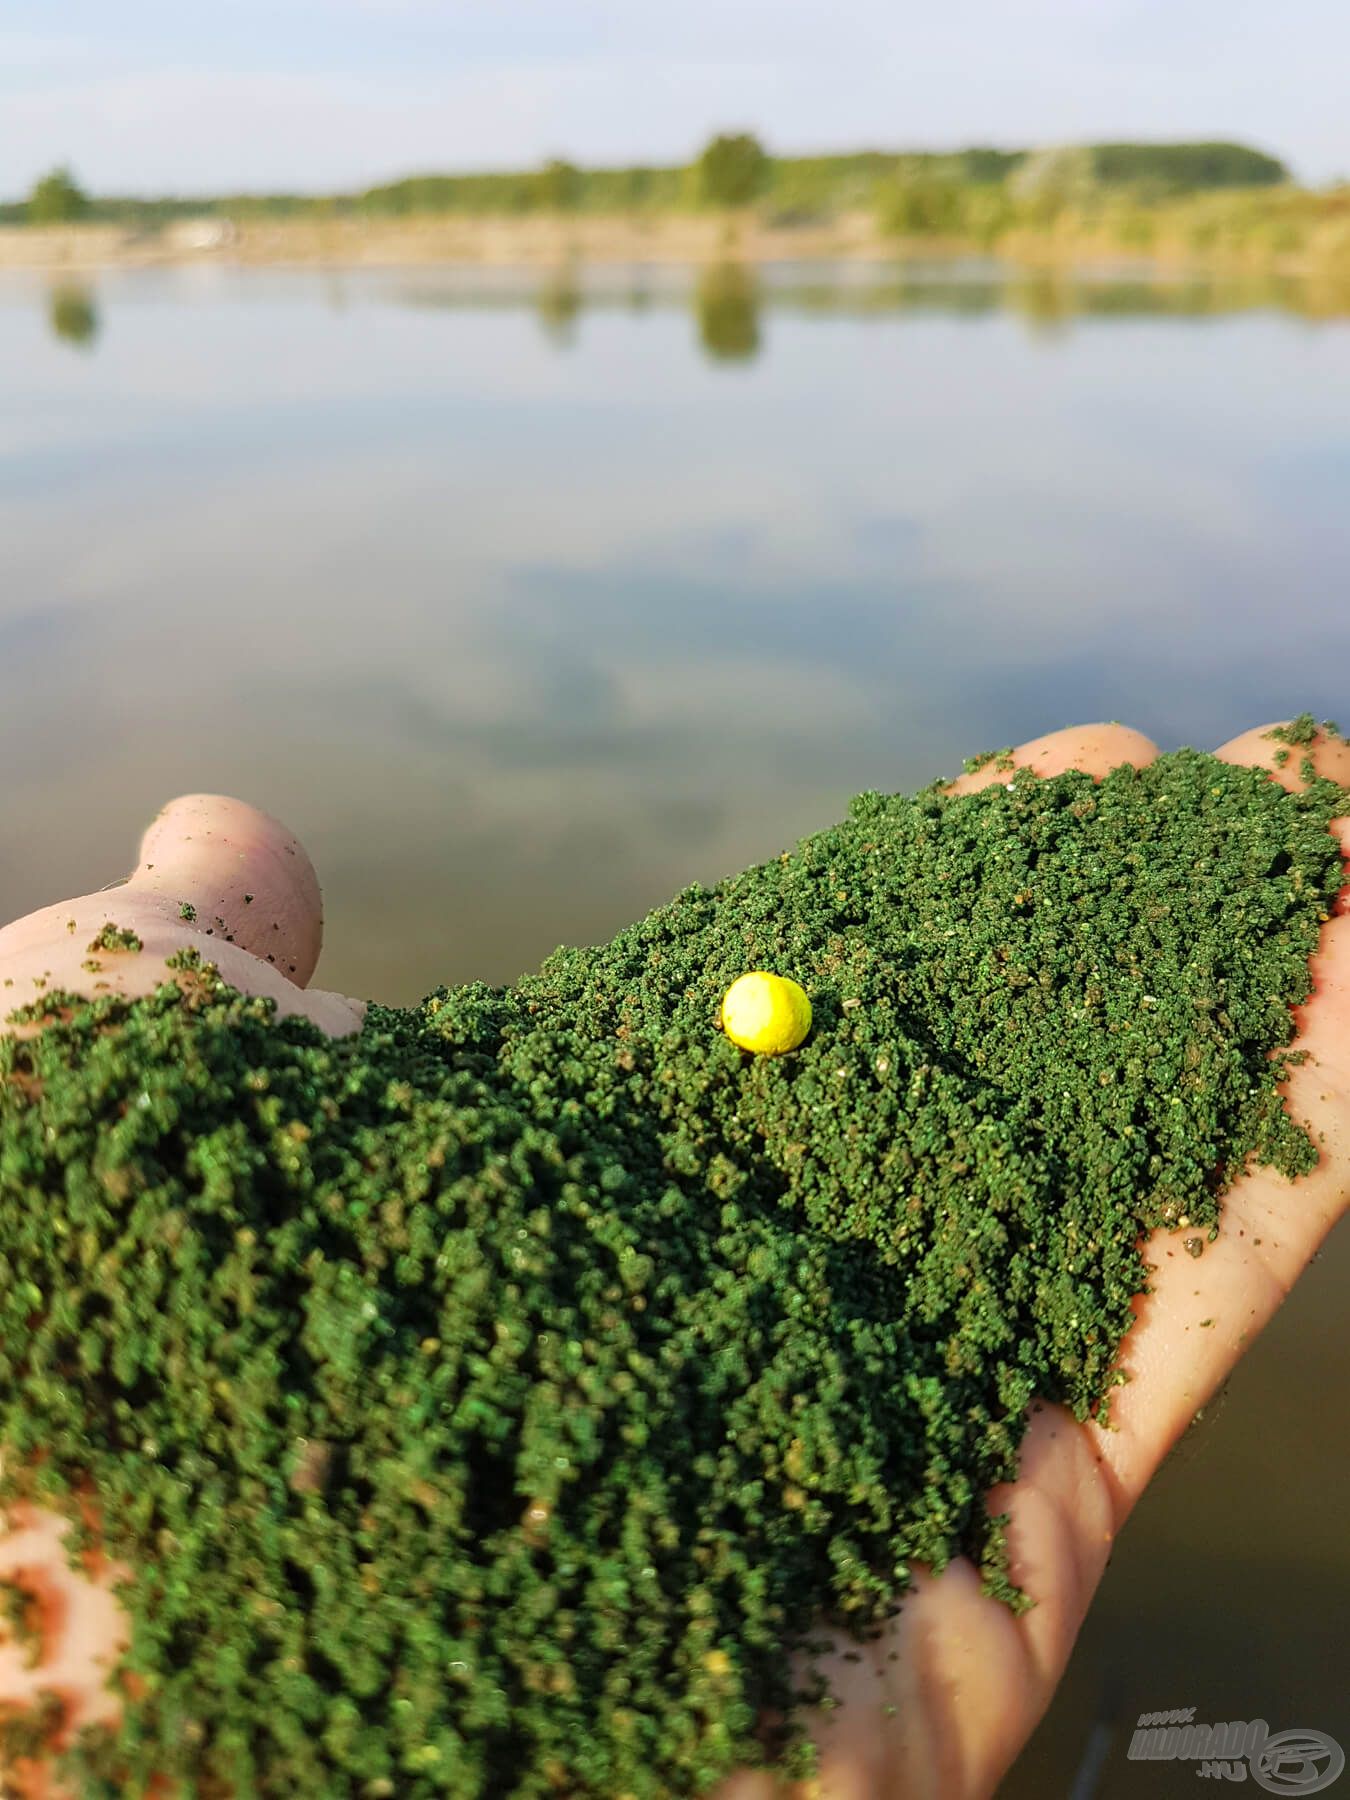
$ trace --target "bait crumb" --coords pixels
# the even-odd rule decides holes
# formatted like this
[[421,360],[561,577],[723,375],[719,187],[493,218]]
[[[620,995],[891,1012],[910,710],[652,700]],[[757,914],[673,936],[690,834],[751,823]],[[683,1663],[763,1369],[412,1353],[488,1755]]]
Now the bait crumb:
[[143,950],[143,943],[133,930],[119,927],[110,923],[105,925],[87,947],[91,955],[103,951],[114,953],[120,952],[139,953]]
[[1290,746],[1303,748],[1305,753],[1299,762],[1299,776],[1306,783],[1311,783],[1317,779],[1316,767],[1308,751],[1321,737],[1340,742],[1346,741],[1335,722],[1327,720],[1319,725],[1310,713],[1303,713],[1287,725],[1274,727],[1264,735],[1267,740],[1277,741],[1282,747],[1274,752],[1273,759],[1278,767],[1285,767],[1291,759]]
[[[152,1772],[190,1794],[609,1799],[705,1795],[740,1764],[813,1774],[802,1709],[831,1695],[792,1668],[829,1623],[867,1640],[904,1602],[911,1566],[970,1557],[987,1592],[1017,1609],[1004,1528],[982,1497],[1014,1473],[1033,1398],[1107,1421],[1149,1232],[1170,1225],[1193,1255],[1217,1229],[1224,1189],[1250,1161],[1305,1174],[1318,1151],[1280,1102],[1280,1061],[1342,867],[1329,826],[1348,794],[1324,779],[1293,795],[1264,774],[1185,750],[1105,777],[1031,775],[971,795],[859,796],[842,823],[713,888],[692,887],[600,948],[560,950],[514,987],[439,990],[414,1009],[370,1008],[362,1031],[337,1041],[228,988],[193,949],[148,998],[52,996],[23,1010],[50,1029],[0,1041],[0,1443],[0,1505],[31,1498],[65,1509],[72,1556],[88,1545],[77,1496],[97,1492],[105,1550],[135,1571],[123,1589],[136,1694],[117,1740],[89,1729],[62,1756],[69,1785],[90,1800],[146,1791]],[[792,968],[814,1001],[814,1032],[790,1057],[747,1058],[715,1027],[720,996],[745,968]]]
[[990,765],[1000,772],[1007,772],[1015,768],[1013,747],[1009,746],[998,750],[988,750],[966,759],[963,764],[964,773],[974,773]]
[[1344,741],[1343,735],[1335,722],[1328,720],[1319,725],[1312,714],[1304,712],[1286,725],[1274,727],[1263,735],[1267,739],[1289,746],[1311,746],[1322,734],[1334,740]]
[[[41,1605],[36,1596],[23,1584],[21,1571],[16,1571],[8,1577],[0,1580],[0,1643],[8,1642],[21,1650],[24,1667],[33,1668],[42,1656],[43,1644]],[[3,1729],[0,1727],[0,1745],[3,1745]]]
[[35,1702],[19,1707],[0,1702],[0,1769],[17,1775],[24,1761],[41,1757],[54,1736],[63,1729],[66,1717],[66,1702],[57,1694],[45,1691]]

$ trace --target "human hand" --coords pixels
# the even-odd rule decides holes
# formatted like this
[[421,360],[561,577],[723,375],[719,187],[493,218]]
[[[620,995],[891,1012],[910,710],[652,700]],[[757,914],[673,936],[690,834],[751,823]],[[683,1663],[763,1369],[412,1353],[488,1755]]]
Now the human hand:
[[[60,990],[93,998],[108,994],[139,998],[175,976],[166,959],[184,949],[195,949],[217,966],[221,979],[245,993],[275,1000],[278,1016],[302,1015],[333,1036],[357,1030],[365,1013],[363,1003],[308,987],[322,947],[323,919],[319,884],[307,854],[286,827],[248,804],[222,796],[191,795],[172,801],[157,816],[142,837],[136,868],[122,883],[35,912],[0,929],[0,1019],[19,1006]],[[94,939],[109,924],[134,933],[144,948],[135,956],[96,946]]]
[[[988,1794],[1024,1742],[1051,1697],[1119,1526],[1169,1448],[1277,1305],[1344,1204],[1350,1182],[1350,1057],[1340,1049],[1350,1007],[1350,926],[1343,915],[1328,923],[1314,969],[1318,992],[1300,1014],[1298,1046],[1312,1053],[1289,1077],[1288,1104],[1321,1140],[1323,1162],[1296,1186],[1268,1170],[1247,1177],[1226,1196],[1223,1233],[1198,1265],[1164,1234],[1149,1249],[1158,1273],[1124,1347],[1124,1365],[1136,1380],[1114,1397],[1109,1433],[1049,1406],[1037,1416],[1023,1445],[1019,1480],[990,1501],[1010,1515],[1011,1575],[1036,1604],[1020,1618],[984,1596],[973,1567],[956,1562],[938,1579],[922,1577],[885,1637],[872,1645],[841,1638],[825,1672],[840,1704],[816,1721],[823,1752],[819,1794],[838,1800],[906,1794]],[[144,993],[170,977],[163,958],[184,947],[201,949],[230,984],[340,1033],[360,1025],[360,1004],[305,989],[322,939],[318,891],[308,860],[281,827],[235,802],[197,797],[168,807],[148,833],[137,872],[124,887],[37,913],[0,933],[0,996],[16,1005],[50,991]],[[56,1690],[66,1703],[66,1728],[115,1714],[103,1680],[123,1641],[111,1588],[119,1571],[95,1564],[83,1580],[66,1569],[54,1516],[29,1512],[0,1544],[0,1575],[22,1568],[26,1587],[60,1602],[44,1607],[44,1650],[35,1669],[0,1647],[0,1704]],[[1141,764],[1157,752],[1147,741],[1116,726],[1062,732],[1022,748],[1014,759],[1046,775],[1077,767],[1098,776],[1122,760]],[[1275,768],[1272,745],[1256,731],[1219,751],[1227,760],[1259,764],[1293,787],[1297,772]],[[135,957],[88,950],[100,927],[110,921],[135,931],[145,948]],[[1319,772],[1350,783],[1350,747],[1325,741],[1312,750]],[[722,1789],[725,1800],[756,1800],[775,1791],[771,1775],[743,1774]],[[1006,777],[989,767],[955,785],[961,791]],[[27,1793],[47,1792],[35,1771]]]

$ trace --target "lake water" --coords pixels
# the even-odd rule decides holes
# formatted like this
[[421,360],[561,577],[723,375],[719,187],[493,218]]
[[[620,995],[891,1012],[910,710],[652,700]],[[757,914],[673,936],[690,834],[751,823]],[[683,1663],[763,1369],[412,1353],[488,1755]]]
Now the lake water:
[[[561,941],[598,940],[691,880],[717,878],[835,819],[854,790],[918,786],[965,757],[1076,720],[1119,717],[1170,745],[1214,743],[1249,725],[1300,711],[1350,714],[1350,326],[1337,297],[1295,287],[1033,279],[967,266],[569,273],[131,271],[82,284],[0,280],[0,920],[124,873],[142,823],[175,791],[234,791],[281,815],[305,837],[326,886],[329,944],[318,980],[353,993],[406,1002],[440,981],[510,978]],[[1129,1766],[1123,1751],[1138,1711],[1196,1705],[1198,1718],[1257,1717],[1349,1735],[1342,1622],[1350,1597],[1345,1518],[1348,1244],[1342,1234],[1211,1417],[1180,1450],[1125,1538],[1064,1693],[1006,1792],[1128,1796],[1191,1792],[1193,1769]],[[1096,1774],[1083,1763],[1096,1720],[1121,1725]]]

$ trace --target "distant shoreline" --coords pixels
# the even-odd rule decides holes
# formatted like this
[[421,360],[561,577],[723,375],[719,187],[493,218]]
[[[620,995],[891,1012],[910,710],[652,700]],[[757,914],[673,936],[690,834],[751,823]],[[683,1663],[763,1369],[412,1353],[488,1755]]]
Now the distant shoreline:
[[229,226],[222,242],[201,244],[179,225],[153,231],[101,224],[0,228],[0,267],[59,273],[115,268],[218,264],[275,266],[392,267],[441,264],[555,268],[584,264],[860,259],[877,260],[895,256],[896,244],[878,231],[869,212],[811,226],[767,226],[751,219],[671,215],[638,218],[597,216],[430,216],[242,221]]
[[537,268],[545,271],[592,265],[888,261],[978,254],[1019,265],[1057,268],[1127,263],[1166,275],[1312,277],[1350,284],[1350,255],[1277,254],[1261,246],[1244,251],[1200,252],[1162,241],[1143,249],[1088,232],[1013,232],[991,245],[958,238],[898,237],[882,232],[871,212],[856,212],[822,223],[784,224],[738,215],[464,217],[455,215],[242,221],[222,226],[208,220],[151,230],[104,224],[0,227],[0,270],[75,277],[110,270],[190,266],[334,268],[436,266]]

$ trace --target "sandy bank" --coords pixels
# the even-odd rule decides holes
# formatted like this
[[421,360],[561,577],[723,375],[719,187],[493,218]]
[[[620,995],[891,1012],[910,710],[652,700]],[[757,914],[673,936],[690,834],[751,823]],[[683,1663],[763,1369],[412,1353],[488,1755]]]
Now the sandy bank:
[[219,243],[198,243],[184,230],[144,231],[101,225],[0,229],[0,267],[66,271],[203,262],[395,267],[420,264],[555,265],[568,263],[713,262],[732,256],[751,261],[852,257],[881,258],[895,254],[894,240],[879,235],[870,216],[858,213],[818,226],[771,226],[756,221],[671,215],[648,220],[618,217],[553,218],[463,217],[248,221],[233,226]]
[[776,223],[749,215],[726,217],[672,214],[651,216],[442,216],[181,221],[156,230],[93,224],[51,228],[0,227],[0,268],[72,275],[106,269],[202,264],[351,268],[449,266],[551,269],[583,266],[870,262],[974,253],[1033,268],[1120,268],[1170,275],[1249,275],[1314,280],[1335,285],[1335,304],[1321,310],[1344,312],[1350,289],[1350,249],[1335,239],[1329,250],[1275,253],[1267,242],[1205,251],[1161,234],[1147,249],[1126,246],[1105,231],[1013,231],[992,246],[930,237],[901,240],[880,231],[871,213],[861,211],[818,223]]

